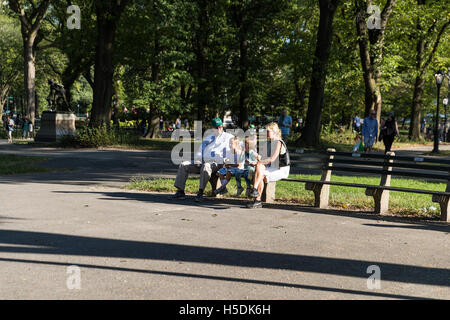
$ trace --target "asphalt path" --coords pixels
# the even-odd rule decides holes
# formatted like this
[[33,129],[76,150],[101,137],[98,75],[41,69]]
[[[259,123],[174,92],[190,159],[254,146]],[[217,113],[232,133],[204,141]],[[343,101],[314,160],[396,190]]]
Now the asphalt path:
[[[255,210],[244,208],[245,202],[238,200],[210,199],[199,205],[189,196],[185,201],[171,201],[166,194],[124,190],[123,186],[135,175],[173,177],[177,169],[169,160],[170,152],[107,150],[64,150],[0,144],[0,153],[46,156],[50,158],[45,165],[61,171],[45,173],[0,176],[0,299],[450,299],[450,227],[448,223],[376,216],[369,212],[354,212],[318,209],[295,205],[271,205]],[[369,270],[380,270],[380,287],[369,278],[374,273]]]

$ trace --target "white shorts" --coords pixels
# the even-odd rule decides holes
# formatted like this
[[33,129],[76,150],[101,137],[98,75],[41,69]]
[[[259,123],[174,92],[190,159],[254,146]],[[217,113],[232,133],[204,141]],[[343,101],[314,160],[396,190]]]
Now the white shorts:
[[272,182],[287,178],[288,178],[290,169],[290,166],[283,166],[285,167],[275,168],[270,167],[265,169],[264,174],[268,182]]

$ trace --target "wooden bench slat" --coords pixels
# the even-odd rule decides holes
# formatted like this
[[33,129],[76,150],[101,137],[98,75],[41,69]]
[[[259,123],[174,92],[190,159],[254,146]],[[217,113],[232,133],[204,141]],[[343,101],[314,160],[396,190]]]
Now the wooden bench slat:
[[386,159],[393,159],[397,161],[405,161],[425,163],[438,163],[450,165],[450,160],[439,158],[425,157],[403,156],[390,156],[382,154],[363,153],[341,152],[329,152],[326,154],[331,155],[355,158],[363,158]]
[[427,173],[416,172],[406,171],[401,171],[397,170],[387,171],[382,169],[374,168],[366,168],[354,166],[343,167],[341,166],[325,166],[322,170],[343,171],[347,172],[368,173],[376,174],[378,175],[389,174],[393,176],[399,176],[416,177],[432,179],[441,180],[445,181],[450,179],[450,175],[442,175]]
[[295,179],[287,178],[280,181],[288,181],[306,183],[312,183],[332,185],[339,186],[344,186],[362,188],[369,188],[385,190],[405,192],[425,194],[436,195],[450,196],[450,192],[444,192],[428,190],[417,189],[407,188],[396,187],[388,186],[390,187],[376,185],[358,184],[348,183],[344,182],[322,181],[317,180],[301,179]]
[[[450,171],[450,166],[429,165],[425,165],[413,163],[398,162],[394,162],[389,164],[390,167],[407,168],[435,171],[443,171],[447,172]],[[352,159],[347,160],[345,159],[333,159],[331,163],[335,163],[353,165],[362,165],[378,167],[382,167],[387,164],[383,161],[362,160]]]

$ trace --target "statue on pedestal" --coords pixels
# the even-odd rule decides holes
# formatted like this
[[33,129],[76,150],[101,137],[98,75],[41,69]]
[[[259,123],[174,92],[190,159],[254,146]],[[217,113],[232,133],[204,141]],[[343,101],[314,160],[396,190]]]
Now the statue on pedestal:
[[76,134],[76,128],[75,124],[76,120],[76,116],[72,111],[67,101],[64,86],[57,83],[51,80],[47,80],[50,87],[50,93],[46,99],[50,110],[42,112],[41,121],[41,126],[35,138],[35,142],[54,142],[63,137]]
[[50,92],[47,98],[46,99],[48,103],[49,107],[51,111],[68,111],[72,112],[71,108],[67,101],[65,89],[63,85],[59,84],[52,80],[48,80],[48,83],[50,87]]

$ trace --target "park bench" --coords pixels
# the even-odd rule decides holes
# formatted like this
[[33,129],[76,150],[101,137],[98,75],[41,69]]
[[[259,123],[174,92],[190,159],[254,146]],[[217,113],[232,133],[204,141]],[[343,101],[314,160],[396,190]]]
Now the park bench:
[[[394,152],[388,152],[388,154],[376,154],[341,152],[337,152],[333,149],[328,149],[325,155],[311,163],[311,168],[320,168],[322,172],[320,180],[298,179],[282,179],[286,181],[305,183],[305,189],[314,191],[314,206],[320,208],[328,208],[330,185],[360,188],[365,188],[366,195],[374,197],[375,208],[374,213],[379,214],[387,214],[389,206],[389,191],[396,191],[432,195],[432,202],[439,203],[442,221],[450,221],[449,211],[450,207],[450,160],[440,158],[426,157],[396,156]],[[418,189],[413,186],[409,188],[392,187],[390,184],[392,176],[408,178],[421,178],[426,180],[443,181],[447,184],[446,190],[442,192]],[[336,172],[349,173],[353,175],[380,176],[380,185],[373,185],[338,182],[331,181],[331,175]],[[262,200],[269,203],[274,201],[275,195],[276,183],[272,182],[265,185]],[[291,167],[303,167],[303,163],[291,158]]]

